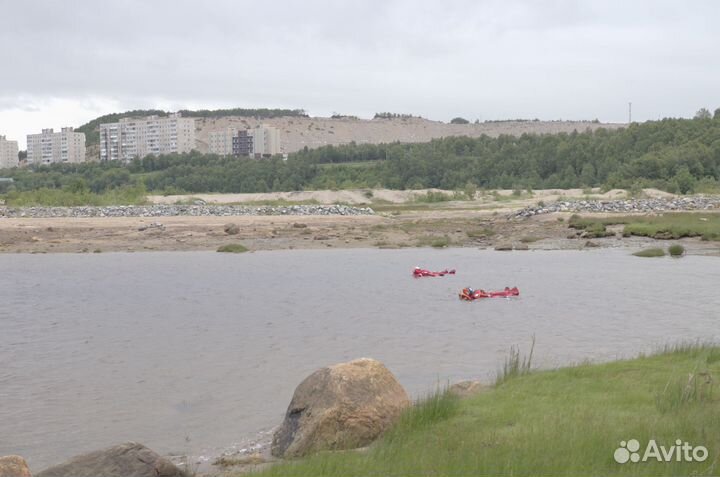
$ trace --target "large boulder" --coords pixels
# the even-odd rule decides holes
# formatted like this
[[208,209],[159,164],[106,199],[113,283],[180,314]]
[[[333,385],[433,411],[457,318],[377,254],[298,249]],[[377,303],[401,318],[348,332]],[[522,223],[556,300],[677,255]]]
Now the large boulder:
[[0,477],[32,477],[31,473],[24,458],[16,455],[11,455],[9,456],[0,457]]
[[271,451],[275,457],[297,457],[323,450],[349,449],[365,446],[377,438],[395,422],[403,410],[410,405],[409,397],[392,373],[381,363],[373,359],[364,358],[320,369],[306,378],[296,389],[281,426],[274,434]]
[[75,457],[64,463],[47,469],[37,474],[36,477],[184,477],[184,473],[171,462],[141,444],[133,442],[128,442],[116,446]]

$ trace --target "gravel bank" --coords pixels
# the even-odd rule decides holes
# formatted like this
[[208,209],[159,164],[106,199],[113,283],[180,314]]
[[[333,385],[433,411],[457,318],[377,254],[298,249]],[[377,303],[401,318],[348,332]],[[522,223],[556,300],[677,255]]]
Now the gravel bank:
[[374,215],[374,211],[370,208],[359,208],[342,205],[297,205],[282,207],[263,206],[253,207],[248,206],[212,205],[152,205],[150,206],[112,206],[102,207],[94,206],[72,207],[26,207],[20,208],[0,207],[0,217],[17,218],[80,218],[103,217],[151,217],[202,216],[281,216],[285,215],[302,216],[320,216],[338,215],[343,216]]
[[714,196],[692,196],[694,197],[671,198],[632,199],[620,200],[595,200],[561,201],[546,205],[528,207],[513,213],[509,218],[527,218],[537,215],[558,212],[587,213],[642,213],[680,211],[709,210],[720,208],[720,197]]

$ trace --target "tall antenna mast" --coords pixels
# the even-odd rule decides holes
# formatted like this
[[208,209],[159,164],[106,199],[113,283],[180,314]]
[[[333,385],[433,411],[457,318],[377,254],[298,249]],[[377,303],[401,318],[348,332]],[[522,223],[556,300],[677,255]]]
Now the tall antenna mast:
[[631,124],[632,122],[632,102],[629,102],[629,116],[628,123]]

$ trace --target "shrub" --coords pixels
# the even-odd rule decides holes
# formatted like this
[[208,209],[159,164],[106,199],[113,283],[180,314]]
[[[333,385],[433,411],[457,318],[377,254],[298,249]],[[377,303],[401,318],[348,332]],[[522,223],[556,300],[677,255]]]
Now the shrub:
[[466,200],[474,200],[477,193],[477,187],[474,183],[470,182],[468,182],[465,186],[463,192],[465,196]]
[[678,244],[672,244],[668,249],[669,254],[674,257],[678,257],[682,256],[685,252],[685,248],[682,245]]
[[447,236],[443,237],[440,237],[436,239],[431,242],[431,246],[435,248],[443,248],[448,246],[450,242],[449,238]]
[[231,253],[243,253],[249,251],[246,247],[238,243],[230,244],[224,245],[218,248],[216,252]]

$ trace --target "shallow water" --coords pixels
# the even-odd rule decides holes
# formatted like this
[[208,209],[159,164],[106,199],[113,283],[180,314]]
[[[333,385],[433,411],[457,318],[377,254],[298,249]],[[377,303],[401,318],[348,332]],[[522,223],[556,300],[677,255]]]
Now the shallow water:
[[[640,259],[623,250],[520,252],[415,249],[401,250],[282,251],[235,255],[208,253],[127,253],[88,255],[0,255],[0,455],[22,454],[36,471],[72,456],[128,440],[139,440],[160,453],[215,454],[280,423],[295,386],[309,373],[322,366],[365,356],[382,360],[414,397],[424,394],[438,384],[465,378],[491,379],[513,343],[527,349],[532,335],[536,335],[536,364],[547,366],[631,356],[664,344],[693,339],[716,340],[719,334],[720,258]],[[465,286],[490,289],[518,285],[521,298],[460,302],[456,292]],[[416,264],[430,269],[458,268],[458,275],[441,278],[411,279],[410,272]]]

